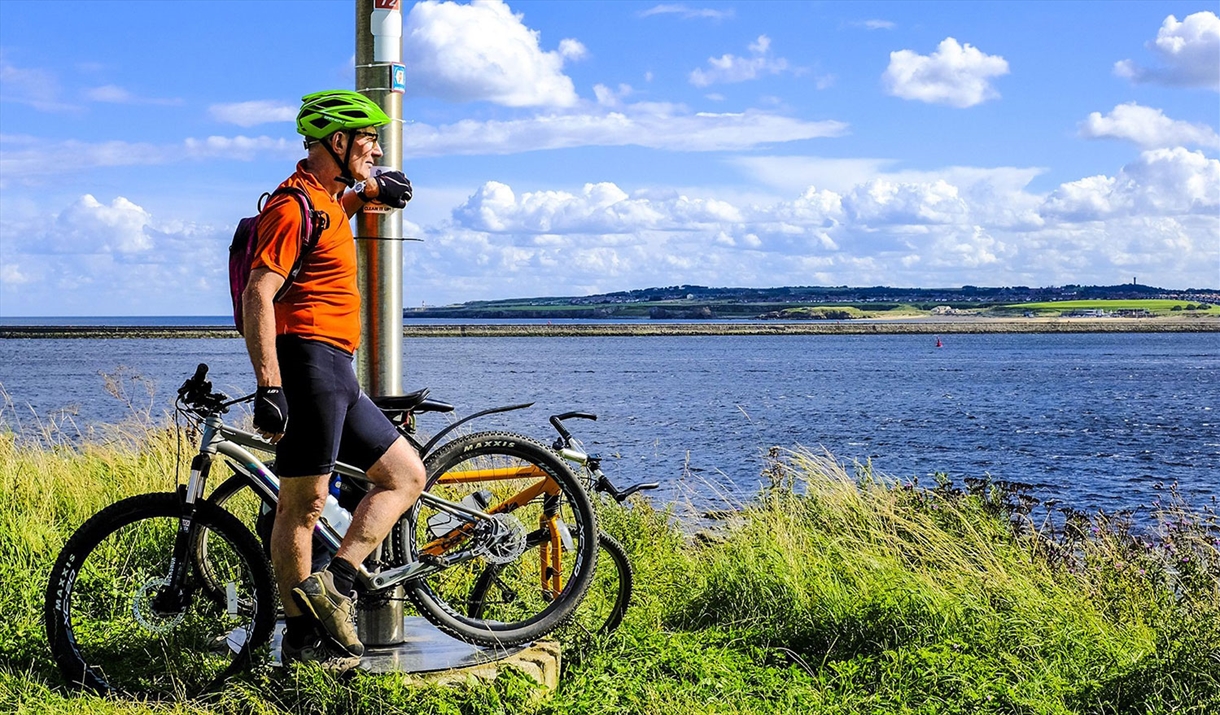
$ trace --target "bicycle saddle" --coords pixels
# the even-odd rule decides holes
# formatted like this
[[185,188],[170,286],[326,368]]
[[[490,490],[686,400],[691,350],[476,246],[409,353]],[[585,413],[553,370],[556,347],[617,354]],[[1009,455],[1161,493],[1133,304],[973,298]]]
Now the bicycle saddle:
[[408,412],[451,412],[455,409],[452,405],[438,401],[426,399],[430,388],[424,388],[401,396],[388,396],[370,397],[374,404],[386,414],[398,414]]

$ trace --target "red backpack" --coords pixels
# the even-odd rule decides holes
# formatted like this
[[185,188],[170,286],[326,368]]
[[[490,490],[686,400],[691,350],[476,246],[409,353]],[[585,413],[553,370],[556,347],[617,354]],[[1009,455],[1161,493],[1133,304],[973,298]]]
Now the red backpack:
[[282,286],[272,300],[277,302],[281,300],[298,274],[308,253],[316,246],[321,232],[328,226],[328,216],[323,212],[314,210],[308,195],[303,190],[293,187],[281,187],[269,194],[264,192],[258,203],[259,215],[244,218],[239,222],[229,249],[229,278],[235,325],[239,334],[244,334],[242,297],[249,280],[258,243],[257,224],[268,200],[283,193],[293,197],[301,211],[300,251]]

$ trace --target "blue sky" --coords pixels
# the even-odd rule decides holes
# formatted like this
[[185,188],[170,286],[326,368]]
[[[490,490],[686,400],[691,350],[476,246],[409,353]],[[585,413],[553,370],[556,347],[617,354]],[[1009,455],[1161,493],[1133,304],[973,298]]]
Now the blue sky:
[[[913,286],[1111,284],[1133,280],[1172,288],[1220,287],[1220,2],[1035,3],[485,2],[404,4],[404,55],[408,68],[404,167],[418,189],[404,216],[407,233],[426,240],[406,247],[405,302],[408,306],[539,295],[574,295],[683,283],[719,286],[832,285]],[[300,95],[320,89],[353,86],[354,2],[4,2],[0,4],[0,315],[203,315],[227,313],[226,249],[236,222],[289,173],[302,153],[292,120]]]

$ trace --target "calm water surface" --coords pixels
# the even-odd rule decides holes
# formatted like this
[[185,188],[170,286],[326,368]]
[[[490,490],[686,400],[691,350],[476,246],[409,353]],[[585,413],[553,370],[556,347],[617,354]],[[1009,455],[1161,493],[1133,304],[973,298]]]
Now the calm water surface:
[[[661,480],[663,501],[694,495],[703,504],[714,502],[717,491],[739,499],[755,492],[767,446],[825,448],[843,463],[871,461],[875,470],[901,478],[945,472],[956,478],[982,476],[1034,484],[1040,496],[1058,498],[1085,509],[1132,507],[1152,500],[1154,483],[1177,481],[1191,502],[1204,504],[1220,491],[1220,336],[1213,334],[948,335],[938,350],[933,335],[432,339],[405,341],[406,389],[429,386],[434,397],[454,403],[461,414],[505,403],[536,401],[531,409],[476,422],[552,439],[546,416],[575,408],[598,413],[598,422],[575,425],[589,448],[609,456],[606,470],[620,482]],[[214,385],[234,396],[253,389],[252,374],[242,343],[236,340],[1,340],[0,383],[14,404],[3,416],[11,424],[69,409],[78,427],[121,420],[129,408],[106,393],[101,372],[141,375],[156,388],[151,400],[135,385],[136,401],[160,414],[170,406],[172,393],[199,361],[210,364]],[[436,430],[442,417],[421,425]]]

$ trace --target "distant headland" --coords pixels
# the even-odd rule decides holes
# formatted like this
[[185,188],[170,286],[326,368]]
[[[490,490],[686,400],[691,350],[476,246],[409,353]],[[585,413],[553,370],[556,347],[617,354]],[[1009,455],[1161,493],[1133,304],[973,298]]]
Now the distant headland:
[[[557,297],[471,302],[458,305],[404,310],[404,337],[507,337],[906,334],[1140,332],[1220,332],[1220,289],[1170,290],[1132,283],[1113,286],[1012,287],[992,288],[965,286],[956,289],[815,287],[749,288],[713,288],[685,285],[579,297]],[[228,319],[207,318],[194,325],[179,317],[158,325],[155,318],[82,319],[79,325],[58,317],[40,325],[35,318],[23,318],[15,325],[0,324],[0,338],[238,338]]]
[[1145,317],[1175,314],[1220,315],[1220,289],[1171,290],[1134,283],[1110,286],[1006,287],[963,286],[959,288],[825,287],[721,288],[687,285],[643,289],[576,297],[543,297],[471,302],[445,306],[426,306],[404,310],[405,319],[496,320],[508,319],[657,320],[710,320],[743,319],[785,321],[887,319],[904,319],[913,317],[974,315],[997,318],[1060,317]]

